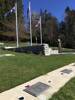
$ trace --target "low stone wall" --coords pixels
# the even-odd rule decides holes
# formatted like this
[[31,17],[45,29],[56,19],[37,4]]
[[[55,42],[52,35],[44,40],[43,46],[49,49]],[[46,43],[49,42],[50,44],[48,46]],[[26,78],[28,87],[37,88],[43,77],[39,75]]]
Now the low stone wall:
[[16,48],[17,47],[6,47],[2,49],[7,50],[23,53],[29,53],[38,54],[42,54],[46,56],[49,56],[53,54],[58,54],[58,50],[52,50],[52,48],[49,48],[48,44],[44,44],[42,45],[38,45],[28,46]]
[[51,54],[58,54],[58,50],[53,50],[52,49]]
[[43,44],[44,50],[44,54],[45,56],[49,56],[53,54],[58,54],[58,50],[51,50],[53,49],[49,47],[48,44]]
[[43,45],[33,45],[35,46],[30,46],[15,48],[17,47],[11,48],[13,47],[8,48],[10,47],[4,48],[2,49],[7,50],[18,52],[23,53],[28,53],[39,54],[43,54],[43,49],[44,51]]

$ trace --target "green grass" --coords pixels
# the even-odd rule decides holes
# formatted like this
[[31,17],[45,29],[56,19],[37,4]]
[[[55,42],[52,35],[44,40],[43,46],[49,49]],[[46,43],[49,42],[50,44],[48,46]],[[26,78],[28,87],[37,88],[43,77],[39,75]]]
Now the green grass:
[[75,78],[74,78],[69,81],[71,82],[69,82],[62,88],[55,94],[53,96],[50,100],[75,100]]
[[22,53],[16,53],[5,51],[1,51],[0,49],[0,54],[8,53],[12,53],[15,54],[15,57],[4,57],[0,58],[0,92],[7,90],[18,85],[28,81],[36,77],[47,73],[58,68],[70,63],[75,62],[75,55],[55,55],[47,57],[39,55],[28,54]]

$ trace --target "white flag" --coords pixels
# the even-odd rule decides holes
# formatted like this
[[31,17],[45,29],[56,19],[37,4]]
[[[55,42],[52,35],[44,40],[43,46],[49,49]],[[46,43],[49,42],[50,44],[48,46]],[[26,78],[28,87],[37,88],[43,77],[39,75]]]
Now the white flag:
[[9,14],[14,13],[15,13],[16,10],[15,5],[11,10],[4,14],[6,15],[3,16],[7,17]]
[[14,13],[13,12],[15,13],[16,9],[15,10],[15,5],[10,11],[10,13]]
[[40,17],[36,25],[34,26],[37,27],[40,25]]

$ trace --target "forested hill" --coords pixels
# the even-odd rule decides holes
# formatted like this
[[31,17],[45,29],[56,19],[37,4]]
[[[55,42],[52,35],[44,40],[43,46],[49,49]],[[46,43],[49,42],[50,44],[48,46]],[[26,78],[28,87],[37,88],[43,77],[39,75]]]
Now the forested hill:
[[[15,2],[16,0],[0,0],[0,40],[2,36],[7,36],[5,37],[9,36],[7,37],[12,37],[12,35],[15,40],[15,13],[12,13],[7,16],[4,15],[9,11],[15,6]],[[19,31],[19,35],[20,39],[23,35],[24,38],[25,34],[24,24],[23,21],[24,23],[23,18],[23,7],[22,0],[17,0],[18,5],[18,17]]]

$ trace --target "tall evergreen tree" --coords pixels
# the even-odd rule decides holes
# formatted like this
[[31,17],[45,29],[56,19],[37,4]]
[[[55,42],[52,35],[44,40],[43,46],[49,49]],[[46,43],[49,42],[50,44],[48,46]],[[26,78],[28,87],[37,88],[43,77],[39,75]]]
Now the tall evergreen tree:
[[70,10],[72,9],[68,8],[65,10],[66,15],[65,18],[64,22],[65,20],[66,32],[65,36],[66,40],[66,46],[69,47],[75,48],[75,10]]

